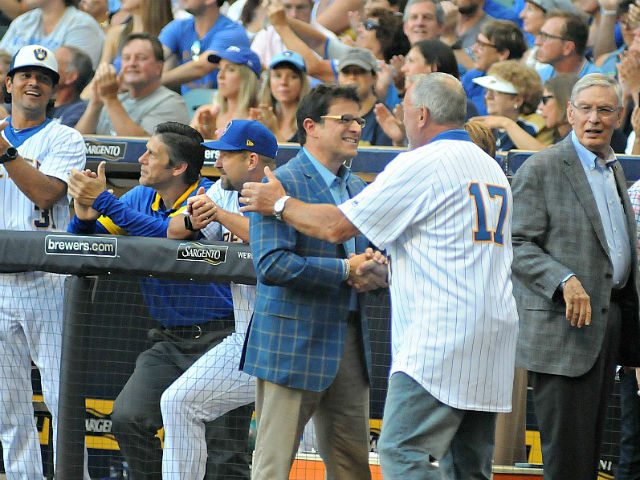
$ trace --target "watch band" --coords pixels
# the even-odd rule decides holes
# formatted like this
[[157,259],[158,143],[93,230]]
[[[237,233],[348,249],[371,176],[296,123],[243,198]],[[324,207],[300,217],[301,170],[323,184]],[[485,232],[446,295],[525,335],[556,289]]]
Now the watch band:
[[184,225],[185,229],[193,232],[197,232],[199,230],[194,228],[190,217],[189,215],[184,215]]
[[0,164],[3,164],[10,161],[15,160],[18,156],[18,152],[16,148],[12,146],[9,146],[1,156],[0,154]]

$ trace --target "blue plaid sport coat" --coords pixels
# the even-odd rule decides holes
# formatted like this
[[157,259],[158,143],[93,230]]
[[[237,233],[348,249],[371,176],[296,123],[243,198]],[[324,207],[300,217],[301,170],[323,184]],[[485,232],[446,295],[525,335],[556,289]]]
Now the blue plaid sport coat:
[[[342,259],[346,258],[345,247],[304,235],[274,217],[250,214],[250,233],[252,253],[258,281],[254,314],[246,336],[244,353],[241,368],[247,373],[270,382],[293,388],[319,392],[328,388],[336,376],[342,355],[348,320],[351,289],[342,279],[343,272]],[[298,155],[274,172],[290,196],[309,203],[335,203],[329,189],[305,153],[301,150]],[[370,379],[370,349],[364,300],[361,295],[359,299],[365,360]],[[347,183],[348,194],[353,197],[366,186],[362,180],[352,174]],[[363,235],[356,236],[356,252],[362,253],[369,245]]]

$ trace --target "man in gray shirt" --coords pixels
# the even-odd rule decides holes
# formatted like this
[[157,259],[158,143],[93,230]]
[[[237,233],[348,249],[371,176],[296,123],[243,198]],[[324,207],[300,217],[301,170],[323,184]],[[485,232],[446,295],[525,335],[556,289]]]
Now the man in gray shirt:
[[[130,34],[123,42],[121,71],[119,76],[112,65],[104,63],[99,66],[94,79],[92,96],[85,112],[75,127],[83,134],[92,134],[127,136],[149,136],[157,124],[166,121],[174,121],[189,124],[189,115],[181,96],[161,85],[161,77],[163,66],[163,53],[162,46],[156,38],[146,33]],[[122,86],[127,92],[118,93]]]

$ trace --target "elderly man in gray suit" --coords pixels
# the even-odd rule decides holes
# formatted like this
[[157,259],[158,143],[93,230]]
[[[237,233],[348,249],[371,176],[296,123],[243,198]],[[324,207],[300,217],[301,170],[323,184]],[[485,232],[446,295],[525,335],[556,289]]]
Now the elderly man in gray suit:
[[573,131],[559,143],[530,157],[513,178],[514,211],[513,215],[514,291],[520,318],[516,363],[530,371],[530,381],[533,387],[535,408],[541,435],[545,479],[562,480],[572,479],[593,480],[597,478],[600,446],[608,398],[613,385],[616,363],[631,366],[640,364],[640,335],[638,317],[638,295],[636,287],[637,262],[634,215],[626,190],[626,183],[621,167],[609,145],[613,130],[619,125],[622,115],[621,89],[618,83],[603,74],[590,74],[579,80],[574,87],[567,111]]

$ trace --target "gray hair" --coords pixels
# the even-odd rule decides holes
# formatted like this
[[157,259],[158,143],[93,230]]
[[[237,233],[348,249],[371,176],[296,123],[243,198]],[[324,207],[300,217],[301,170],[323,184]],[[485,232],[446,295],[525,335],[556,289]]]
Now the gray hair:
[[409,0],[405,7],[403,17],[403,22],[407,22],[409,18],[409,10],[412,5],[419,3],[428,2],[432,2],[435,6],[436,20],[438,25],[443,25],[445,20],[445,13],[439,1],[440,0]]
[[436,124],[443,125],[457,125],[461,126],[465,123],[466,115],[467,96],[459,80],[451,75],[440,72],[435,72],[418,76],[413,86],[411,98],[411,104],[415,107],[422,107],[426,108]]
[[616,94],[618,102],[618,107],[622,106],[622,86],[613,78],[601,73],[593,73],[584,76],[577,81],[573,87],[570,99],[571,103],[574,104],[577,96],[582,91],[588,88],[596,86],[611,88],[613,88]]

